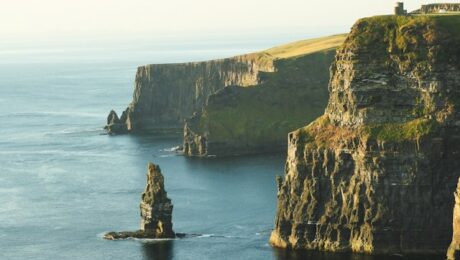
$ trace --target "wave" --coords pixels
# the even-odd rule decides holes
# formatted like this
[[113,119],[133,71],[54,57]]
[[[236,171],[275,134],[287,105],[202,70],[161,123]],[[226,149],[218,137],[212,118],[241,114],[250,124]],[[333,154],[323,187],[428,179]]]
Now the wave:
[[194,235],[194,237],[199,238],[230,238],[234,239],[232,238],[238,238],[236,239],[242,238],[238,236],[224,235],[208,234],[203,234],[199,235],[197,234],[192,234],[192,238],[193,236]]
[[181,150],[182,146],[180,145],[172,147],[168,148],[162,149],[159,151],[166,152],[179,152]]
[[[116,239],[115,240],[115,241],[119,241],[130,240],[138,241],[147,243],[158,242],[170,241],[180,239],[178,238],[140,238],[128,237],[130,238]],[[105,240],[104,237],[106,233],[112,232],[110,231],[105,231],[100,233],[99,233],[96,235],[98,239]]]
[[[201,238],[240,238],[242,237],[225,235],[205,234],[192,234],[194,233],[189,234],[185,233],[176,233],[176,238],[136,238],[132,237],[120,239],[115,239],[120,241],[125,240],[131,240],[144,242],[149,243],[155,242],[170,241],[180,239]],[[109,231],[105,231],[105,232],[98,233],[97,236],[100,239],[104,239],[105,234],[109,233]]]
[[164,158],[174,157],[177,155],[173,154],[164,154],[166,155],[161,155],[155,157]]

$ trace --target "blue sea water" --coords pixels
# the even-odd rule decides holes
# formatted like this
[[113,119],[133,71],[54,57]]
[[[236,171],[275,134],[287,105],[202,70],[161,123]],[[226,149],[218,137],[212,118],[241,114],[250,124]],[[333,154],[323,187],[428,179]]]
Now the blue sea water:
[[[180,135],[142,136],[107,136],[102,130],[108,110],[114,108],[120,111],[130,102],[136,66],[143,64],[199,60],[222,57],[268,47],[272,44],[265,41],[236,43],[212,48],[207,44],[142,46],[138,48],[121,47],[112,49],[99,46],[92,48],[30,48],[25,47],[0,50],[0,259],[321,259],[325,260],[348,259],[409,259],[400,256],[382,257],[301,252],[297,253],[274,249],[268,245],[268,237],[273,226],[276,204],[275,176],[283,173],[285,155],[267,155],[204,160],[187,158],[177,155],[170,149],[182,143]],[[137,230],[139,226],[139,203],[146,179],[146,165],[150,161],[160,165],[165,176],[165,186],[174,205],[173,220],[175,232],[201,234],[201,236],[177,240],[155,241],[128,240],[124,241],[107,241],[100,238],[105,231]],[[435,259],[413,257],[411,259]]]

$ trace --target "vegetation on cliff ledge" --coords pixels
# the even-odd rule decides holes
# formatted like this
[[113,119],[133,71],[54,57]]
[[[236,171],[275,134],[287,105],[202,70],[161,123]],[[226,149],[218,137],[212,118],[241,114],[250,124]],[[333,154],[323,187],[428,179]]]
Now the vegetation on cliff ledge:
[[327,116],[323,115],[309,125],[296,131],[301,136],[301,143],[307,143],[314,144],[317,148],[326,147],[333,148],[338,146],[342,143],[349,141],[351,139],[359,137],[369,141],[391,142],[416,141],[435,132],[437,129],[439,124],[436,120],[423,118],[416,119],[403,123],[372,124],[368,125],[360,126],[356,129],[347,127],[341,127],[331,124]]

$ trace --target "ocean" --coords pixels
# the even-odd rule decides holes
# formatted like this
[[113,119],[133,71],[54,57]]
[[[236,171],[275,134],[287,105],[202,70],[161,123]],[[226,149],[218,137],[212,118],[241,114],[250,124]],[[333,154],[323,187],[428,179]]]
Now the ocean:
[[[285,154],[206,159],[186,158],[175,153],[172,149],[181,144],[181,136],[176,134],[154,136],[146,135],[107,136],[102,129],[110,109],[123,110],[131,100],[136,67],[143,64],[202,60],[225,57],[269,47],[280,42],[261,41],[203,42],[172,44],[161,42],[125,43],[111,47],[98,42],[61,45],[42,42],[36,46],[30,43],[1,46],[0,57],[0,259],[319,259],[325,260],[348,259],[435,259],[431,257],[375,257],[359,255],[306,252],[292,252],[274,249],[267,242],[273,226],[276,207],[276,191],[275,176],[283,174]],[[173,222],[175,232],[201,234],[196,237],[173,240],[147,240],[107,241],[101,238],[105,232],[137,230],[140,224],[139,205],[141,194],[145,186],[148,161],[159,164],[165,177],[165,187],[174,205]]]

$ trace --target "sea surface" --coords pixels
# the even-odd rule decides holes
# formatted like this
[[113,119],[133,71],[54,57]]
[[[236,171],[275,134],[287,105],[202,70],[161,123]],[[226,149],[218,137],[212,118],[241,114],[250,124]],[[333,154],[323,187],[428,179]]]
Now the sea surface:
[[[225,44],[218,41],[174,44],[128,44],[112,47],[99,44],[76,46],[63,46],[43,43],[38,46],[19,42],[9,47],[1,46],[0,53],[0,259],[312,259],[327,260],[350,259],[436,259],[436,257],[374,257],[359,255],[301,252],[296,253],[274,249],[267,243],[273,225],[276,205],[275,176],[283,174],[285,155],[250,156],[221,159],[191,159],[176,154],[172,149],[181,144],[181,135],[139,136],[107,136],[102,130],[109,110],[113,108],[120,112],[131,100],[136,67],[143,64],[201,60],[224,57],[269,47],[276,42],[262,41],[237,41]],[[139,207],[140,197],[145,185],[148,161],[159,164],[165,177],[165,187],[174,205],[173,218],[174,230],[181,233],[200,234],[196,237],[174,240],[147,240],[106,241],[102,239],[103,232],[134,230],[139,228]]]

